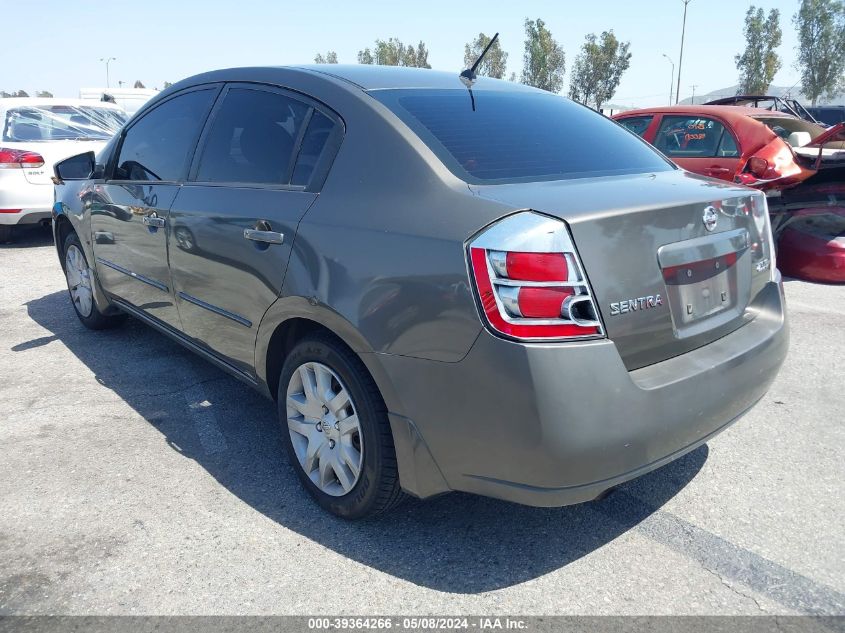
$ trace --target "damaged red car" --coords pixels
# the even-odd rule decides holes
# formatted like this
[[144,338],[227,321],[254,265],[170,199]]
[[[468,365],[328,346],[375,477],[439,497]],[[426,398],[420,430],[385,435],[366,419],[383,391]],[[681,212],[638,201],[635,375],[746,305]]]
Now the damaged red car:
[[766,192],[774,231],[779,240],[779,267],[785,275],[826,282],[845,282],[845,123],[827,128],[782,112],[737,106],[702,105],[665,107],[627,111],[612,117],[620,124],[645,139],[684,169],[695,173],[755,187]]

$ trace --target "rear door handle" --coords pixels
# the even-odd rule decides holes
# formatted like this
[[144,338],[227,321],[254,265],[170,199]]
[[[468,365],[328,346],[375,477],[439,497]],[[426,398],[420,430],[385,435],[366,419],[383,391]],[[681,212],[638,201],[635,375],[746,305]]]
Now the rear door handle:
[[163,228],[167,221],[163,218],[159,217],[154,213],[143,217],[143,224],[152,227],[159,228]]
[[243,236],[249,240],[271,244],[282,244],[284,240],[284,235],[279,232],[251,229],[244,229]]

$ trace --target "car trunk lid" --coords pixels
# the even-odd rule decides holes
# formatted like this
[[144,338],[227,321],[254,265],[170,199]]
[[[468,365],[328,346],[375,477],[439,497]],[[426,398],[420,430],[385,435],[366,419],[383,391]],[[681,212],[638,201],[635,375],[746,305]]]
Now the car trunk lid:
[[471,187],[478,195],[511,205],[516,209],[530,209],[560,218],[567,223],[591,285],[609,338],[615,343],[628,369],[635,369],[690,351],[729,333],[755,317],[754,299],[771,277],[767,214],[762,195],[749,189],[718,183],[680,171],[644,175]]

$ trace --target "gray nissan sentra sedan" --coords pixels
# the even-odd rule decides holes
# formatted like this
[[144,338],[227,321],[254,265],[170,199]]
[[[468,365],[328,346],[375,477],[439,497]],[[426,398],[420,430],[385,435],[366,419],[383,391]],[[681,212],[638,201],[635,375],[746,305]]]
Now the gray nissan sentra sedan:
[[164,91],[137,113],[101,153],[74,157],[56,166],[55,240],[75,309],[82,323],[94,330],[117,325],[126,314],[140,319],[277,401],[290,461],[306,488],[327,511],[354,519],[387,510],[407,493],[424,498],[456,489],[542,507],[588,501],[695,448],[735,421],[765,394],[787,353],[788,332],[765,199],[759,192],[687,174],[621,126],[562,97],[506,81],[479,78],[470,91],[454,73],[366,66],[225,69],[189,78]]

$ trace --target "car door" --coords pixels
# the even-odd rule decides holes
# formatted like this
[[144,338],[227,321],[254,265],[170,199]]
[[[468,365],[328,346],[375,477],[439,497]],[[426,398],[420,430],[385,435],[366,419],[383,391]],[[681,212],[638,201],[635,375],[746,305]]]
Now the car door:
[[688,171],[729,181],[733,181],[740,164],[740,150],[734,136],[724,123],[712,117],[694,114],[686,115],[663,115],[652,142],[655,147],[680,166]]
[[298,223],[317,196],[318,180],[326,173],[328,159],[323,151],[331,138],[337,139],[342,127],[334,113],[304,97],[277,88],[246,84],[229,84],[213,109],[197,150],[188,180],[177,196],[170,212],[170,265],[174,291],[185,334],[243,372],[253,373],[256,332],[264,313],[280,294]]
[[114,156],[107,167],[107,179],[96,190],[96,201],[91,208],[91,227],[94,243],[93,247],[99,280],[107,292],[178,330],[180,322],[171,287],[167,253],[168,215],[170,207],[185,177],[196,142],[218,90],[218,86],[183,92],[157,105],[134,122],[123,133]]

